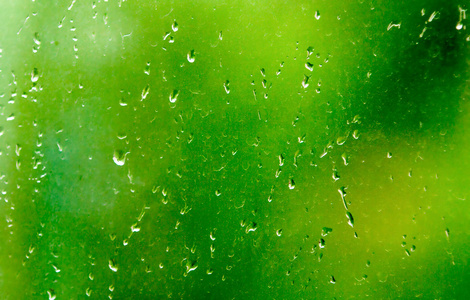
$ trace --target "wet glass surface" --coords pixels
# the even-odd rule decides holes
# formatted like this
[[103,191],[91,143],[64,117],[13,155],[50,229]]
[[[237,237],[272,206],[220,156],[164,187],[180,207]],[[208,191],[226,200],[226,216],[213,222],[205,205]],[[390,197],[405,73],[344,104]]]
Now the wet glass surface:
[[469,296],[468,280],[470,206],[469,202],[470,38],[467,1],[309,1],[18,1],[3,1],[0,12],[0,232],[0,299],[311,299],[381,299],[385,298],[462,299]]

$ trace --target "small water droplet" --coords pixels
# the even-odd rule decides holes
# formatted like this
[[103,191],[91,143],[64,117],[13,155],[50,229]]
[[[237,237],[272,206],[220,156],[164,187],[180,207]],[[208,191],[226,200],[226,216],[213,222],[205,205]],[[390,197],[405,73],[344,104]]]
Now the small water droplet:
[[253,232],[257,230],[257,223],[253,222],[252,222],[246,226],[246,230],[245,231],[246,233]]
[[195,59],[195,50],[190,50],[192,51],[188,52],[187,57],[188,62],[190,63],[194,63]]
[[140,227],[137,223],[135,225],[134,223],[131,227],[131,232],[139,232],[141,228]]
[[223,85],[224,88],[226,93],[228,94],[230,93],[229,80],[226,80]]
[[176,89],[170,94],[169,99],[169,100],[171,103],[175,103],[177,100],[179,94],[179,90],[176,90]]
[[313,71],[313,69],[314,65],[312,63],[308,62],[306,62],[305,67],[307,70],[312,71]]
[[113,156],[113,160],[117,166],[122,166],[125,164],[126,158],[126,157],[129,152],[124,153],[122,150],[115,150]]
[[321,234],[323,237],[326,236],[333,231],[333,229],[328,227],[323,227],[322,230]]
[[289,179],[289,181],[288,185],[289,189],[293,190],[295,187],[295,183],[293,179]]
[[304,75],[304,78],[302,82],[302,86],[304,89],[308,87],[309,85],[308,81],[310,77],[306,75]]
[[115,260],[114,259],[110,259],[108,265],[110,269],[114,272],[117,272],[118,270],[118,266]]
[[47,291],[48,297],[49,300],[54,300],[56,299],[56,295],[54,290],[52,289],[50,289]]
[[348,224],[352,227],[354,227],[354,219],[352,215],[348,210],[346,213],[346,215],[348,219]]
[[315,10],[315,19],[319,20],[320,18],[320,13],[318,9],[316,12]]
[[282,229],[278,229],[276,232],[276,234],[279,238],[282,234]]
[[147,62],[145,68],[144,67],[144,72],[146,75],[150,75],[150,62]]
[[31,74],[31,80],[33,83],[38,81],[39,77],[37,68],[34,68]]
[[175,19],[172,25],[172,29],[174,32],[178,31],[179,28],[177,27],[179,26],[177,22],[176,21]]
[[148,95],[149,94],[150,86],[147,84],[142,91],[141,97],[141,101],[145,99]]
[[262,68],[260,70],[261,75],[264,77],[266,76],[265,70],[266,69]]
[[34,34],[33,40],[35,44],[39,46],[41,43],[40,39],[39,34],[40,33],[36,32]]

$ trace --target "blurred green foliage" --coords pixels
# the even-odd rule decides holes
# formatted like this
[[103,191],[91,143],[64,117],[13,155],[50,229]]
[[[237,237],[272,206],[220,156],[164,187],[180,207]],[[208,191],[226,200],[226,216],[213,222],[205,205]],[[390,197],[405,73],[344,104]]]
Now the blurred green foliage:
[[469,298],[469,166],[469,37],[466,1],[308,1],[19,1],[2,1],[0,36],[0,135],[1,194],[0,299],[65,299],[102,298],[123,299],[300,299]]

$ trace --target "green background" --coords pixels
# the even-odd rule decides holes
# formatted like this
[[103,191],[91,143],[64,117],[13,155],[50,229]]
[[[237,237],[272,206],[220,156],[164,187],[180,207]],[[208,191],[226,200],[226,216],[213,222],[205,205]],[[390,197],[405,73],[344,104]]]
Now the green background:
[[2,1],[0,7],[0,217],[0,299],[9,299],[161,299],[339,299],[390,298],[461,299],[470,297],[469,279],[470,171],[470,103],[470,37],[466,1],[241,1]]

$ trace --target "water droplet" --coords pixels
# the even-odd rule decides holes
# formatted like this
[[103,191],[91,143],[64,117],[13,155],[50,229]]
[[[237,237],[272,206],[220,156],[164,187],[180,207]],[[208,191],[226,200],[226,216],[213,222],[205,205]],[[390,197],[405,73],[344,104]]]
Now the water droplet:
[[314,47],[310,46],[307,48],[307,58],[311,55],[312,55],[314,51]]
[[125,164],[126,158],[126,157],[129,152],[124,153],[122,150],[115,150],[113,156],[113,160],[117,166],[122,166]]
[[319,20],[320,18],[320,13],[317,9],[317,11],[315,11],[315,19]]
[[257,223],[253,222],[252,222],[246,226],[246,230],[245,231],[246,233],[253,232],[257,230]]
[[304,75],[304,78],[302,82],[302,86],[304,89],[308,87],[309,85],[308,81],[310,77],[306,75]]
[[170,94],[169,99],[169,100],[171,103],[175,103],[177,100],[179,94],[179,90],[176,90],[176,89]]
[[131,232],[139,232],[141,228],[140,227],[137,223],[135,225],[134,223],[131,227]]
[[306,62],[305,67],[307,69],[310,71],[314,71],[313,70],[314,65],[312,63],[308,62]]
[[176,21],[175,19],[172,25],[172,29],[174,32],[178,31],[178,26],[179,26],[177,22]]
[[56,295],[54,290],[52,289],[50,289],[47,291],[48,297],[49,300],[54,300],[56,299]]
[[147,62],[145,68],[144,67],[144,72],[146,75],[150,75],[150,62]]
[[276,234],[279,238],[282,234],[282,229],[278,229],[276,232]]
[[118,270],[118,266],[115,260],[114,259],[110,259],[108,265],[110,269],[114,272],[117,272]]
[[31,74],[31,80],[33,83],[38,81],[39,77],[37,68],[34,68]]
[[192,51],[188,52],[187,57],[188,62],[190,63],[194,63],[195,59],[195,50],[190,50]]
[[390,152],[387,153],[387,158],[392,158],[392,153]]
[[348,206],[346,202],[346,196],[347,194],[345,190],[346,190],[346,187],[342,186],[344,187],[341,187],[338,191],[340,194],[342,201],[343,204],[346,210],[348,210]]
[[335,284],[336,282],[336,280],[334,276],[331,276],[330,281],[328,281],[332,284]]
[[289,189],[293,190],[295,187],[295,183],[293,179],[289,179],[289,181],[288,185]]
[[336,142],[337,142],[338,145],[343,145],[346,141],[348,137],[349,133],[345,136],[342,136],[338,137]]
[[266,76],[265,70],[266,69],[262,68],[260,70],[261,75],[264,77]]
[[401,28],[401,22],[397,23],[392,22],[388,25],[387,30],[388,31],[395,27],[399,29]]
[[230,92],[229,84],[229,80],[226,80],[223,85],[224,88],[226,93],[229,94]]
[[346,215],[348,219],[348,224],[352,227],[354,227],[354,219],[352,215],[348,210],[346,213]]
[[151,87],[147,84],[142,91],[141,97],[141,101],[145,99],[149,93],[150,88]]
[[326,236],[333,231],[333,229],[328,227],[323,227],[322,230],[321,234],[322,236]]
[[356,128],[356,130],[354,130],[352,135],[354,139],[358,139],[359,137],[359,132]]
[[41,43],[39,36],[39,34],[40,33],[36,32],[34,34],[33,40],[36,45],[39,46]]

